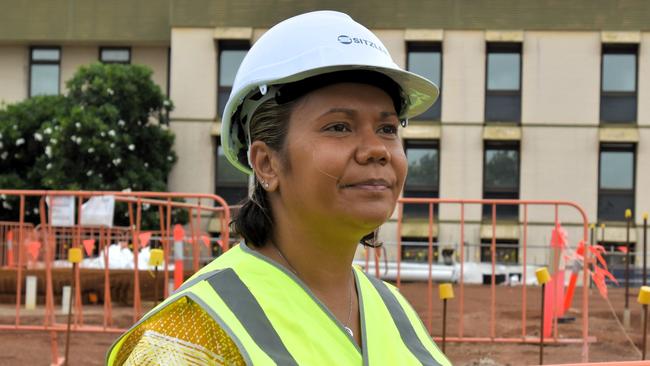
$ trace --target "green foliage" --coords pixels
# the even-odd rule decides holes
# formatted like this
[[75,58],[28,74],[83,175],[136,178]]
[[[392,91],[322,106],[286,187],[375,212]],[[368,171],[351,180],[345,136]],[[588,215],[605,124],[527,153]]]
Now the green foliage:
[[[117,191],[128,189],[135,191],[165,191],[167,177],[177,159],[173,149],[174,136],[167,128],[168,114],[174,108],[151,78],[152,70],[140,65],[106,65],[98,63],[79,69],[72,79],[67,82],[68,92],[67,96],[43,96],[31,98],[0,110],[0,188],[11,189],[112,190]],[[0,212],[0,219],[18,218],[16,202],[4,200]],[[143,212],[143,225],[156,225],[158,221],[156,212]],[[129,224],[124,212],[116,212],[116,224]],[[36,221],[36,210],[29,208],[27,220]],[[123,210],[118,204],[118,211]]]

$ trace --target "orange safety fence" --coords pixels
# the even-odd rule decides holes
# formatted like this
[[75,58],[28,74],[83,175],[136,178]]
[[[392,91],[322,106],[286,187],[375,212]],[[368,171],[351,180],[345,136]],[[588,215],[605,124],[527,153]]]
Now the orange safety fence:
[[[57,322],[55,315],[55,295],[62,294],[62,287],[74,278],[74,292],[71,296],[73,315],[72,331],[122,333],[126,328],[114,326],[112,297],[120,287],[129,291],[124,301],[132,304],[132,323],[136,322],[143,314],[141,281],[149,275],[139,262],[138,256],[153,247],[163,249],[162,279],[163,283],[162,298],[169,296],[170,271],[173,272],[173,289],[177,288],[188,274],[195,272],[217,252],[227,251],[231,244],[228,227],[231,217],[230,207],[218,195],[158,192],[47,191],[31,190],[0,190],[0,196],[19,200],[20,205],[16,221],[0,222],[0,268],[2,280],[0,285],[5,286],[9,280],[15,288],[15,319],[12,324],[0,324],[0,330],[46,331],[50,333],[53,364],[61,362],[58,352],[56,332],[66,332],[66,324]],[[84,225],[84,220],[90,221],[84,214],[84,205],[97,198],[111,197],[115,204],[126,206],[129,226],[110,226]],[[24,293],[23,286],[26,273],[38,276],[38,284],[43,288],[41,321],[34,323],[33,318],[24,325],[21,314]],[[100,297],[103,303],[103,318],[100,325],[84,323],[84,288],[90,279],[104,277],[93,293],[94,300]],[[53,212],[58,209],[50,206],[60,196],[74,201],[75,209],[67,226],[53,226]],[[132,253],[132,259],[124,269],[114,269],[115,263],[111,263],[111,253],[127,250]],[[81,265],[73,266],[67,262],[67,251],[71,248],[81,248],[85,258]],[[38,206],[32,210],[39,213],[39,222],[26,222],[27,201]],[[204,228],[208,227],[205,216],[219,223],[217,237],[211,237]],[[157,213],[157,223],[143,226],[143,206],[149,212]],[[180,225],[171,218],[177,213],[187,218],[186,225]],[[125,286],[119,286],[114,282],[118,276],[129,283]],[[155,281],[156,294],[159,283]],[[83,267],[94,265],[93,269]],[[161,298],[153,298],[156,303]]]
[[[456,236],[462,244],[457,246],[459,257],[459,276],[455,285],[458,289],[457,306],[458,325],[456,336],[446,335],[446,341],[453,342],[535,343],[539,343],[539,336],[532,336],[527,326],[528,309],[527,288],[527,267],[533,266],[528,263],[529,208],[533,206],[552,211],[553,222],[547,224],[556,229],[561,228],[559,211],[561,207],[564,214],[573,212],[573,223],[581,228],[580,242],[584,247],[584,268],[593,262],[589,255],[588,219],[584,210],[574,202],[560,201],[500,199],[478,199],[474,200],[431,198],[411,198],[405,197],[399,199],[398,206],[396,244],[397,244],[395,281],[398,288],[402,287],[402,242],[404,222],[404,205],[427,205],[429,215],[425,217],[428,233],[428,251],[426,260],[428,268],[427,283],[427,307],[423,320],[430,334],[434,335],[432,320],[434,312],[433,305],[433,277],[434,227],[441,225],[458,226]],[[520,231],[520,248],[522,255],[520,264],[523,268],[522,272],[521,311],[521,327],[519,336],[513,336],[511,331],[507,334],[497,334],[496,254],[497,228],[502,223],[497,216],[497,209],[501,206],[518,206],[520,219],[516,223]],[[482,206],[489,215],[480,219],[480,223],[473,222],[474,225],[488,226],[491,233],[489,243],[490,259],[490,299],[486,299],[487,322],[473,321],[469,336],[465,326],[465,265],[467,261],[466,248],[466,212],[467,206]],[[589,323],[588,286],[583,286],[581,302],[581,337],[558,336],[557,314],[553,314],[553,332],[550,339],[545,339],[545,343],[565,343],[582,344],[582,362],[588,362],[589,343],[596,339],[589,336],[588,329]],[[374,250],[374,265],[370,265],[369,250],[365,251],[365,270],[379,277],[388,273],[388,263],[385,246]],[[437,206],[455,206],[449,212],[459,213],[455,218],[446,213],[445,220],[438,220],[435,214]],[[553,250],[549,261],[558,269],[561,261],[561,250]],[[482,325],[487,327],[488,336],[475,335]],[[589,272],[583,270],[582,283],[590,283]],[[539,310],[539,304],[533,304],[535,310]],[[434,337],[437,341],[442,337]],[[379,260],[383,255],[384,261]]]

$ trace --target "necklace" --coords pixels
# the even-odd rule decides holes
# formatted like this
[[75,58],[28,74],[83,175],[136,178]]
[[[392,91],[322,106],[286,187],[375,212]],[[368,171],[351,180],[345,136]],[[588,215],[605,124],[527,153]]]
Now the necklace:
[[[351,278],[349,289],[350,287],[349,298],[349,306],[348,317],[346,322],[343,326],[344,330],[352,337],[354,337],[353,330],[347,325],[351,323],[350,322],[352,313],[352,305],[353,289],[352,280]],[[292,272],[299,278],[301,277],[295,268],[294,268],[288,260],[274,243],[270,244],[272,245],[278,254],[284,261]]]

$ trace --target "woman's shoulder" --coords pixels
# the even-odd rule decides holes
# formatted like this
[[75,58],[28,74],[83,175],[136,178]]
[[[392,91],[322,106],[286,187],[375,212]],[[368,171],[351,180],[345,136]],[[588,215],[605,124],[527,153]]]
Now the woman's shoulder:
[[116,365],[137,365],[144,364],[163,365],[173,361],[184,360],[189,361],[201,360],[200,364],[221,364],[226,360],[225,364],[244,365],[244,361],[238,349],[233,341],[228,335],[201,306],[188,297],[181,297],[167,305],[145,320],[129,334],[120,349],[116,359]]

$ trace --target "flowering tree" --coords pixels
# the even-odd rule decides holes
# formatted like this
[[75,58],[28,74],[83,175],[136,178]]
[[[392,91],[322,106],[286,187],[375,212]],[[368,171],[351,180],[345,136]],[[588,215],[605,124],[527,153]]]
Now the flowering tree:
[[[73,78],[67,82],[68,94],[64,96],[44,96],[31,98],[0,110],[0,188],[25,189],[119,190],[130,189],[136,191],[165,191],[167,177],[177,159],[173,149],[174,135],[167,129],[168,115],[173,108],[171,102],[164,97],[159,87],[151,80],[152,70],[140,65],[114,65],[95,64],[79,69]],[[16,202],[0,197],[0,219],[17,219]],[[28,220],[37,222],[37,207],[28,210]],[[125,223],[123,212],[117,212],[116,223]]]

